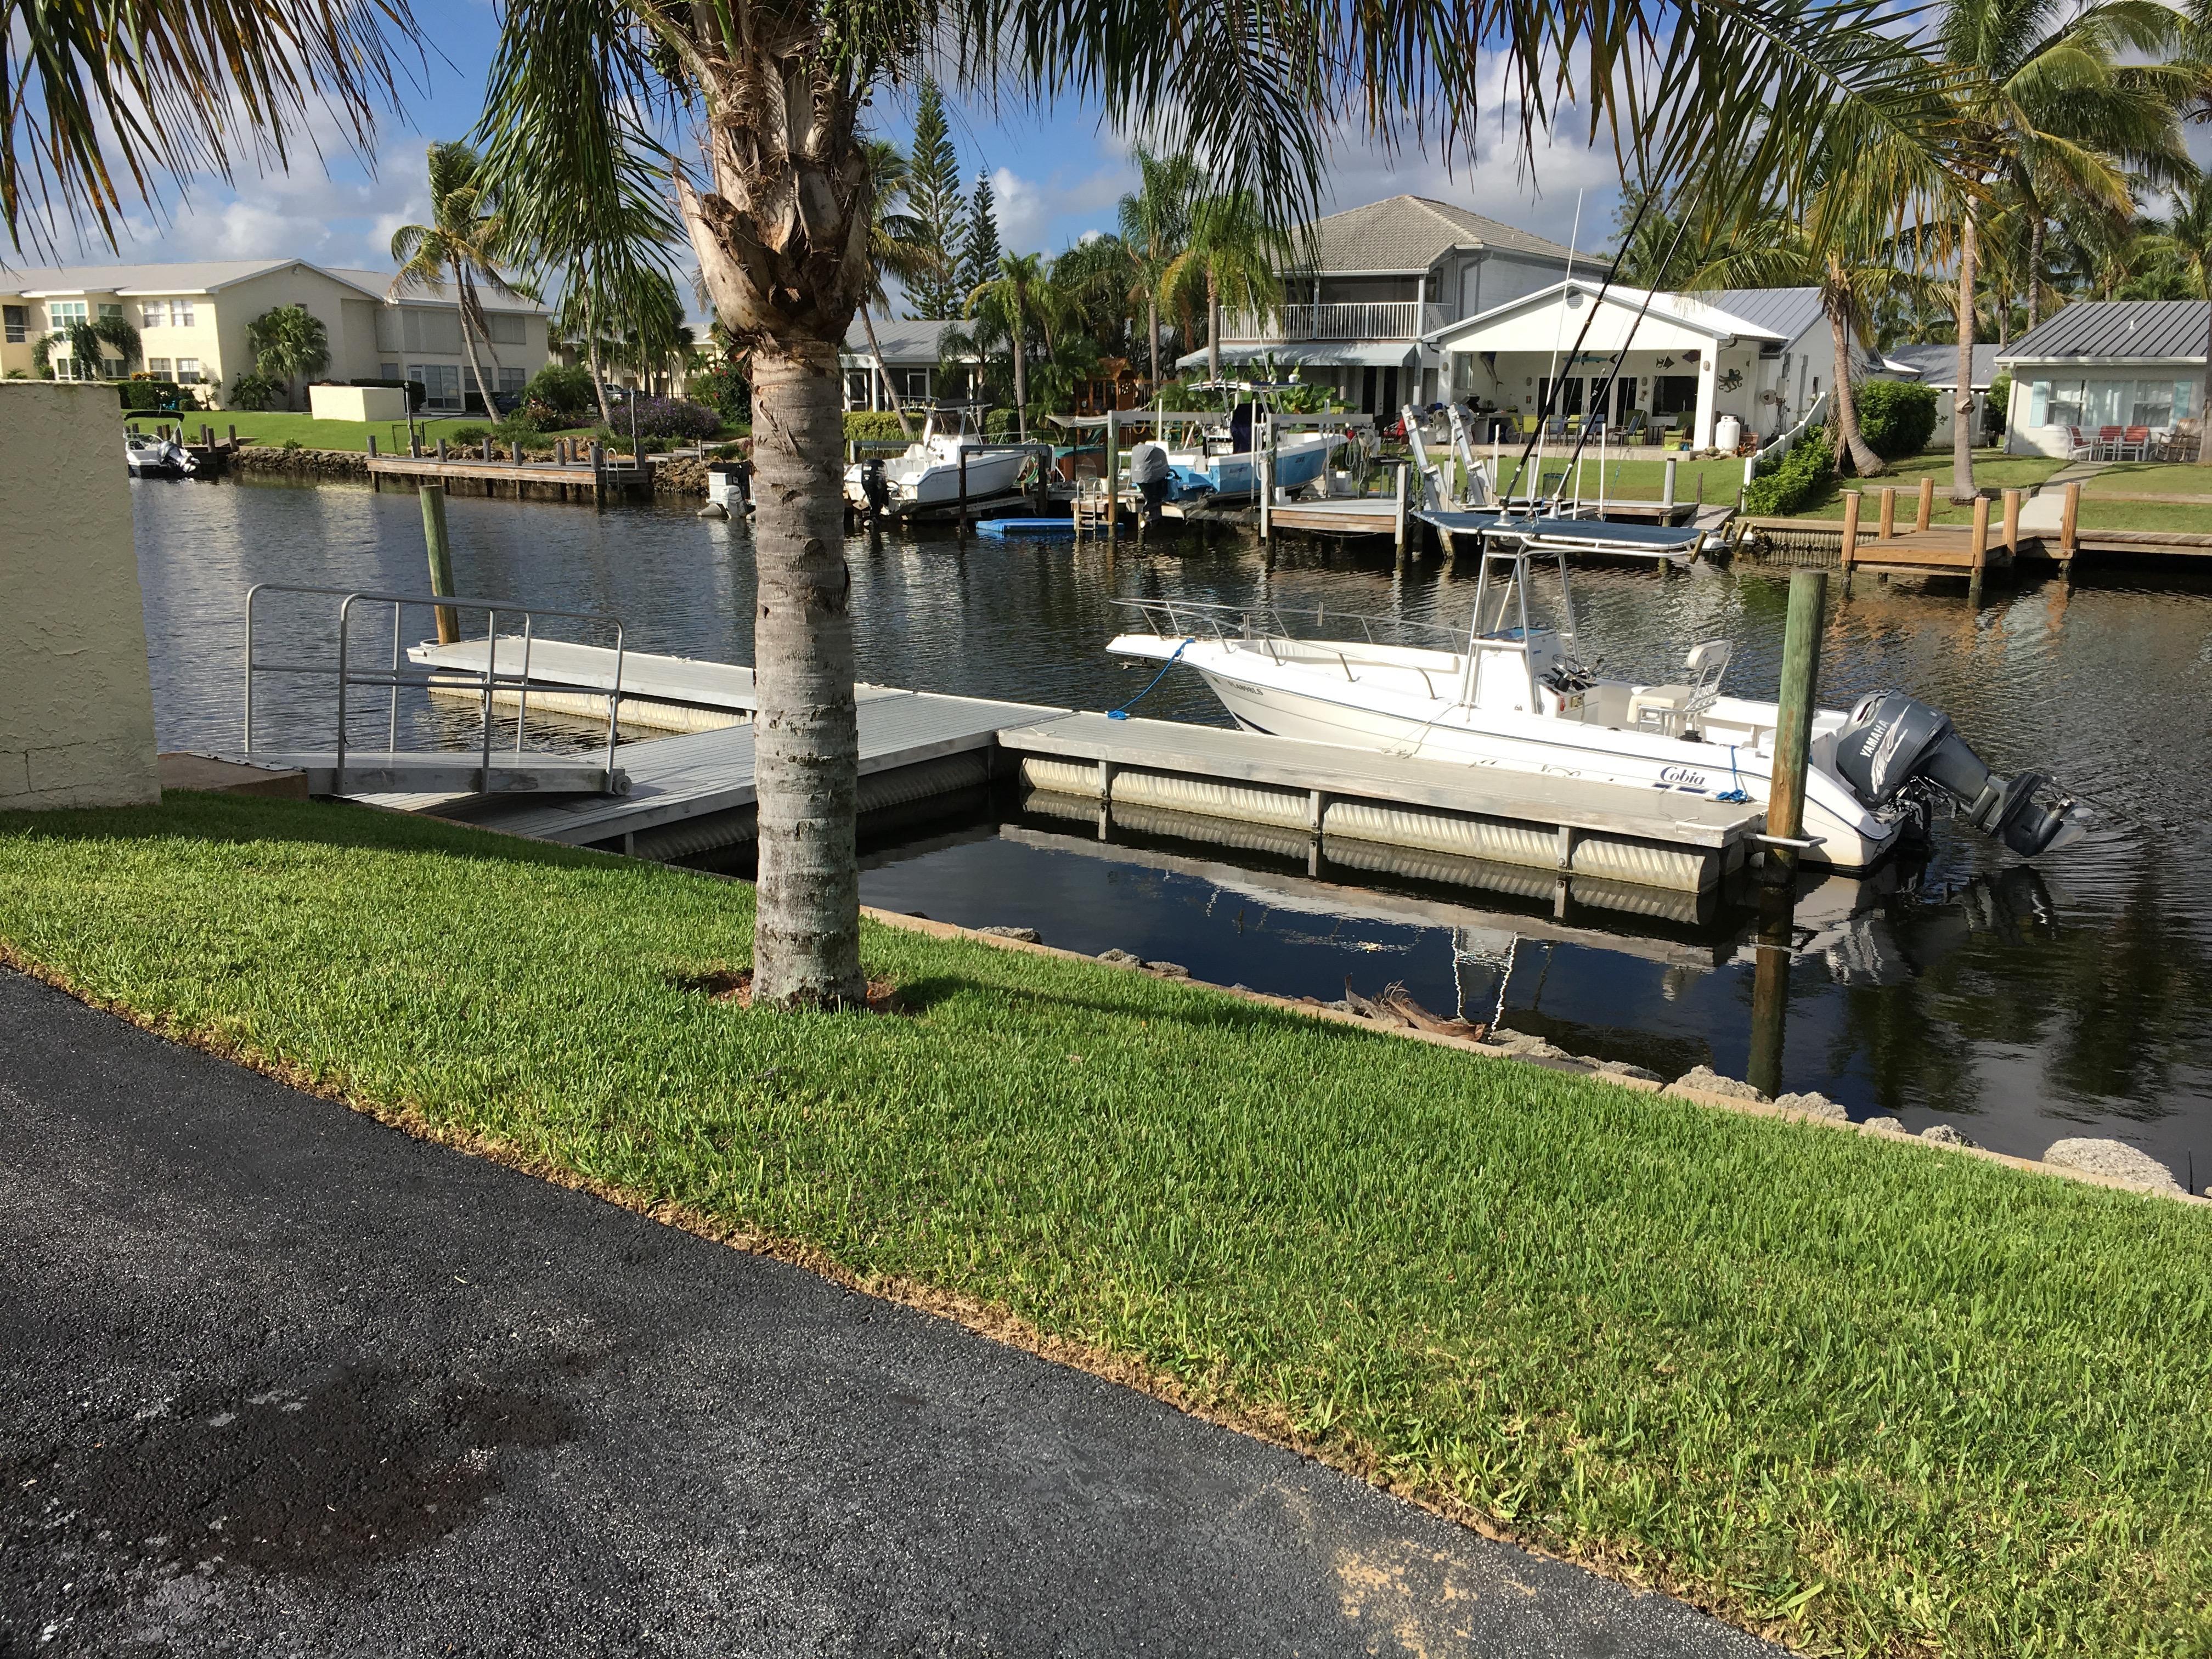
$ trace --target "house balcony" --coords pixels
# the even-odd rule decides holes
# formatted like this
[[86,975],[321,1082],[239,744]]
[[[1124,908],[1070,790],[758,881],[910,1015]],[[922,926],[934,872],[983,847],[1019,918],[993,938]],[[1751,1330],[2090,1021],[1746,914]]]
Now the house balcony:
[[1272,316],[1224,315],[1223,334],[1224,343],[1258,343],[1321,341],[1413,341],[1451,321],[1443,305],[1411,301],[1295,303],[1280,306]]

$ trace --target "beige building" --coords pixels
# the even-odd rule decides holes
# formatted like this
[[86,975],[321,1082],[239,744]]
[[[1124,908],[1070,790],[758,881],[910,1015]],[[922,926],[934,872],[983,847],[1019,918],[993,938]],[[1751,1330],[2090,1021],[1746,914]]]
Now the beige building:
[[[426,384],[429,408],[457,412],[475,399],[454,298],[418,294],[387,300],[392,273],[319,266],[301,260],[276,259],[32,269],[0,276],[0,374],[33,377],[35,343],[78,320],[120,316],[141,332],[141,361],[128,366],[111,358],[89,373],[71,361],[65,341],[51,346],[51,364],[58,380],[117,379],[137,369],[200,388],[203,399],[218,404],[227,386],[252,365],[246,333],[250,324],[270,309],[301,305],[324,323],[331,358],[322,377],[332,380],[419,379]],[[549,360],[547,313],[532,301],[483,294],[491,339],[477,344],[485,379],[494,392],[515,392]]]

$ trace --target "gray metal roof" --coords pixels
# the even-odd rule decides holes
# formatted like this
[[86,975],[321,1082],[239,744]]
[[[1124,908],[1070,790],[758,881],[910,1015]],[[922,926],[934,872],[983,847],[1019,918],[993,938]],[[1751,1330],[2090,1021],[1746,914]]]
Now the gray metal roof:
[[[1883,354],[1893,364],[1911,370],[1918,382],[1942,389],[1955,389],[1958,348],[1952,343],[1897,345]],[[1972,349],[1971,390],[1982,391],[1992,386],[1996,374],[2000,350],[2007,349],[1992,344],[1976,344]]]
[[2002,351],[2002,361],[2097,360],[2109,362],[2143,360],[2205,362],[2209,334],[2212,336],[2212,302],[2198,301],[2075,301]]
[[1566,246],[1453,204],[1410,195],[1401,195],[1322,217],[1305,228],[1305,239],[1296,245],[1301,261],[1310,258],[1314,272],[1423,273],[1450,247],[1478,247],[1537,256],[1565,263],[1571,252]]
[[125,294],[206,293],[247,278],[306,262],[289,258],[241,260],[127,264],[61,267],[34,267],[0,274],[0,287],[14,294],[102,292]]
[[[963,326],[958,319],[898,319],[876,316],[873,322],[876,337],[885,365],[933,366],[939,361],[941,339],[945,331]],[[872,355],[866,327],[862,319],[856,315],[847,333],[844,353],[865,358]]]
[[1703,301],[1726,313],[1771,331],[1789,342],[1824,320],[1818,288],[1807,287],[1742,290],[1732,289],[1692,291],[1683,297]]

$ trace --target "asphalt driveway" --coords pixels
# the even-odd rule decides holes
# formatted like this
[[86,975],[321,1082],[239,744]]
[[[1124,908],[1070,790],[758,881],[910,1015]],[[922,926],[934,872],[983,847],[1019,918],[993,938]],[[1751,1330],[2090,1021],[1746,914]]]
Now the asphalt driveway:
[[1151,1654],[1723,1656],[1775,1652],[1683,1607],[1479,1538],[1326,1469],[927,1316],[441,1148],[136,1029],[0,969],[0,1656]]

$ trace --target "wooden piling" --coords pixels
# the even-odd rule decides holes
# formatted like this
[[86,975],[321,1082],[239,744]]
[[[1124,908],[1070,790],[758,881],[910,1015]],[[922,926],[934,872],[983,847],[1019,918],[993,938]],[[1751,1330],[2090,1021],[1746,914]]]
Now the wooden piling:
[[[1273,451],[1263,448],[1254,459],[1258,475],[1259,520],[1259,537],[1264,543],[1271,539],[1273,488]],[[1403,489],[1401,481],[1401,495],[1402,499]],[[1404,544],[1401,535],[1401,548]]]
[[379,453],[377,441],[374,434],[371,433],[367,436],[367,453],[371,459],[377,458]]
[[1920,482],[1915,529],[1916,532],[1927,532],[1932,522],[1935,483],[1931,476],[1923,477]]
[[967,477],[969,449],[963,445],[957,452],[957,498],[956,540],[965,540],[969,519],[969,495]]
[[[429,568],[431,592],[435,595],[450,595],[455,591],[446,510],[446,490],[441,483],[426,482],[419,491]],[[437,639],[441,645],[455,644],[460,638],[457,611],[449,606],[435,607]]]
[[1844,491],[1844,515],[1840,551],[1840,563],[1847,580],[1855,565],[1863,494],[1861,490]]
[[590,458],[592,477],[592,498],[595,507],[605,508],[606,495],[605,465],[604,446],[599,440],[593,440],[590,447]]
[[2002,527],[2003,543],[2008,558],[2016,562],[2018,557],[2019,531],[2022,495],[2019,489],[2008,489],[2002,491]]
[[2081,488],[2081,483],[2077,480],[2068,483],[2064,490],[2060,527],[2060,560],[2062,574],[2070,575],[2070,567],[2075,554],[2078,517]]
[[435,459],[442,466],[447,459],[447,446],[446,439],[440,437],[435,443]]
[[[1766,817],[1766,835],[1786,839],[1802,838],[1811,726],[1814,712],[1826,587],[1826,572],[1800,569],[1792,573],[1789,594],[1773,763]],[[1769,846],[1765,866],[1771,878],[1784,884],[1795,876],[1800,848]]]
[[1394,532],[1395,557],[1401,561],[1405,556],[1407,544],[1409,467],[1404,464],[1396,469],[1395,485]]
[[1895,532],[1895,515],[1897,491],[1894,486],[1884,487],[1881,494],[1878,539],[1887,541],[1893,538]]
[[1980,601],[1988,552],[1990,502],[1986,495],[1978,495],[1974,502],[1970,551],[1971,562],[1969,584],[1969,603],[1978,607]]

